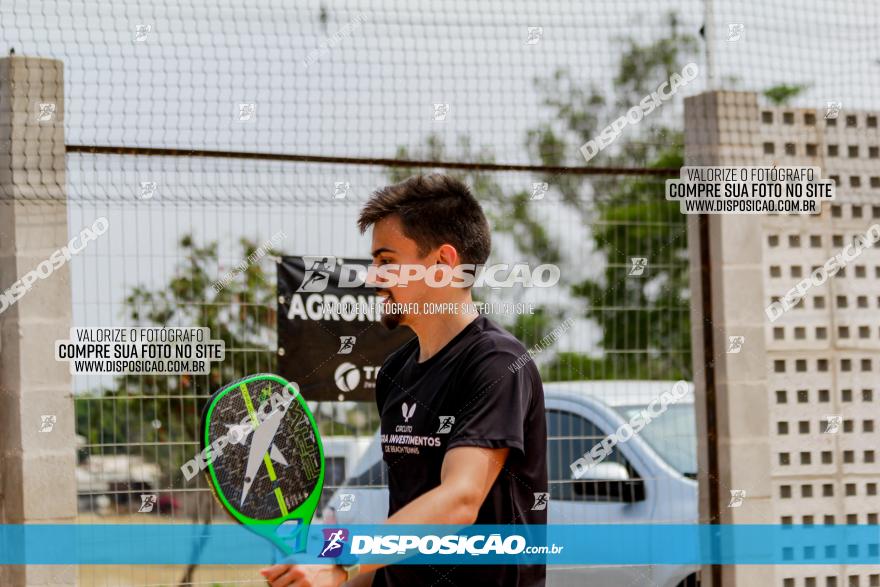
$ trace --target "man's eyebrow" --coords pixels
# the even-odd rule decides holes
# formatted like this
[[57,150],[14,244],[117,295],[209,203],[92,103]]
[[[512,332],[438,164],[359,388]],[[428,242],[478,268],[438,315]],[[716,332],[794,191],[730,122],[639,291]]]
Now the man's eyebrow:
[[385,247],[382,247],[378,248],[372,252],[372,257],[376,257],[381,254],[386,252],[395,253],[396,253],[396,251],[392,249]]

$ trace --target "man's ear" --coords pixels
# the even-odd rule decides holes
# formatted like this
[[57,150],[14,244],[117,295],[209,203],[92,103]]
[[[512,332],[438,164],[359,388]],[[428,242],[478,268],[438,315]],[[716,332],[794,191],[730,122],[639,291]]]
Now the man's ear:
[[[452,245],[444,244],[439,248],[438,253],[441,257],[436,264],[444,264],[450,266],[456,265],[456,260],[460,257],[457,250]],[[450,258],[446,261],[444,261],[445,258]]]

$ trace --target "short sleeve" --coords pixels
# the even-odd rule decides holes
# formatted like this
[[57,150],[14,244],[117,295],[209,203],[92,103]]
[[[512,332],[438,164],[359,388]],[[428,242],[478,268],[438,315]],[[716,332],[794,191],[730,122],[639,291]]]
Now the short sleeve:
[[460,399],[457,404],[458,409],[447,446],[447,450],[459,446],[473,446],[491,448],[512,448],[524,453],[524,427],[533,391],[533,382],[528,366],[518,367],[514,353],[491,350],[480,355],[470,362],[459,382]]

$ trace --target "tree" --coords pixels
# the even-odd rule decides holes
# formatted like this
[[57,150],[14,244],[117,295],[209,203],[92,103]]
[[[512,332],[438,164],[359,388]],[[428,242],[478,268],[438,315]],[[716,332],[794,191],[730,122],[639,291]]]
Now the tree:
[[[639,379],[680,378],[690,371],[690,337],[685,218],[679,213],[677,204],[665,201],[663,180],[645,176],[614,176],[588,180],[573,175],[558,184],[564,200],[590,224],[595,248],[607,260],[600,276],[585,279],[574,285],[571,292],[587,301],[585,316],[600,326],[602,356],[562,352],[544,371],[552,379],[634,378]],[[588,90],[578,89],[569,72],[561,70],[541,84],[547,97],[545,103],[554,113],[553,120],[531,131],[528,143],[536,157],[546,164],[558,164],[563,153],[571,153],[599,133],[599,121],[610,121],[624,113],[685,65],[696,52],[696,39],[679,33],[676,16],[669,15],[667,36],[644,45],[627,39],[614,81],[613,98],[595,86]],[[663,104],[636,125],[627,126],[612,148],[603,150],[590,161],[600,165],[625,167],[676,168],[683,164],[683,134]],[[634,256],[648,259],[642,276],[630,276]],[[593,198],[580,197],[587,187],[592,187]]]
[[[590,228],[594,247],[606,260],[602,274],[565,284],[575,297],[586,300],[584,316],[601,327],[600,353],[561,352],[542,371],[550,380],[627,378],[648,379],[686,377],[690,370],[690,334],[686,221],[675,203],[665,201],[663,179],[644,176],[588,176],[571,174],[548,174],[541,178],[560,194],[562,202]],[[547,120],[527,132],[524,143],[533,162],[549,167],[579,164],[571,155],[601,131],[600,122],[608,123],[627,111],[696,56],[696,38],[679,32],[677,16],[670,14],[667,18],[668,34],[644,45],[632,39],[623,40],[624,47],[610,93],[595,85],[583,87],[567,69],[559,69],[548,77],[534,80],[550,115]],[[470,171],[452,173],[471,185],[484,206],[496,232],[512,235],[517,251],[532,262],[566,264],[563,276],[578,274],[577,260],[566,260],[556,239],[536,217],[534,203],[526,190],[507,195],[489,173]],[[663,104],[635,126],[629,125],[611,148],[601,152],[590,163],[623,167],[677,168],[683,165],[684,155],[682,128]],[[398,148],[397,157],[439,161],[494,162],[490,149],[475,151],[467,138],[459,139],[458,152],[450,158],[441,140],[432,134],[421,149]],[[522,315],[505,325],[529,347],[536,343],[563,319],[562,309],[543,307],[534,316]],[[632,257],[644,257],[649,260],[643,277],[629,277]],[[413,169],[394,169],[388,177],[396,182],[417,171]]]
[[[140,445],[140,452],[147,460],[160,464],[163,471],[172,475],[201,449],[191,442],[197,438],[201,411],[208,397],[222,385],[247,373],[274,369],[274,347],[271,343],[276,322],[275,287],[259,263],[247,263],[259,246],[245,238],[239,239],[243,262],[231,271],[237,278],[215,291],[213,276],[219,275],[216,242],[199,247],[190,236],[183,236],[179,243],[183,258],[166,286],[151,291],[142,286],[135,287],[125,299],[125,311],[132,324],[146,326],[196,325],[209,327],[212,338],[222,340],[227,350],[227,360],[212,364],[210,375],[179,375],[128,374],[117,377],[112,388],[78,396],[75,404],[77,432],[85,437],[88,444],[101,444],[106,453],[128,454],[130,444]],[[229,353],[229,349],[249,349],[247,353]],[[269,249],[268,255],[278,255],[277,251]]]

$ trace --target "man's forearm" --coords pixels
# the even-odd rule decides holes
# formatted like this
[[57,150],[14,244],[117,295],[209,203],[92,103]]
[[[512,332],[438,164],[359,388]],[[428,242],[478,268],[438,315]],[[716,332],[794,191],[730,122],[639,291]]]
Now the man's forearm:
[[[441,485],[420,496],[399,510],[387,520],[385,524],[425,524],[466,526],[474,522],[479,504],[474,505],[465,501],[456,493]],[[389,563],[383,564],[366,564],[361,566],[361,573],[371,573]]]
[[474,522],[480,504],[466,501],[462,496],[467,495],[456,491],[441,484],[433,489],[423,494],[403,507],[388,519],[386,523],[391,524],[426,524],[449,525],[468,525]]
[[[509,448],[497,449],[466,446],[450,449],[444,458],[440,485],[426,492],[403,507],[387,520],[385,524],[420,524],[449,525],[462,527],[472,524],[476,521],[479,511],[491,487],[495,482],[509,452]],[[374,564],[362,565],[361,572],[370,572],[399,561],[391,560],[384,564]],[[399,560],[404,560],[406,556],[401,556]]]

